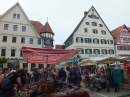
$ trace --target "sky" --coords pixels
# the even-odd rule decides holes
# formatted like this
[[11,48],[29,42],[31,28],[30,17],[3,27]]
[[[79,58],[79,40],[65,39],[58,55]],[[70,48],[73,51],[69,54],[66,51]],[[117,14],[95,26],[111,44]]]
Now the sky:
[[127,27],[130,27],[130,0],[0,0],[0,16],[17,2],[19,2],[29,19],[32,20],[40,21],[43,24],[45,24],[47,20],[47,16],[48,17],[48,21],[52,29],[55,34],[54,39],[54,44],[63,44],[65,40],[66,40],[76,27],[80,21],[83,17],[84,16],[84,12],[89,10],[92,7],[90,6],[94,6],[97,11],[100,15],[103,20],[109,29],[110,31],[124,24],[126,24]]

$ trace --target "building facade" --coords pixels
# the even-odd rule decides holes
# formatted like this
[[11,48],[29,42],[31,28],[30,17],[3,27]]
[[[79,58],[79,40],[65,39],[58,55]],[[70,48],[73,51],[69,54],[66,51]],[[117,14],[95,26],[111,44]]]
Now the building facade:
[[115,49],[116,53],[116,57],[126,57],[130,56],[130,29],[125,25],[123,25],[111,31],[112,34],[114,38]]
[[[22,46],[39,47],[41,48],[44,43],[44,42],[41,36],[40,35],[42,31],[43,33],[45,29],[43,28],[49,28],[47,27],[46,27],[38,21],[30,21],[25,13],[19,3],[17,3],[13,6],[2,15],[1,14],[0,21],[0,57],[4,57],[8,59],[8,62],[5,64],[0,66],[13,68],[15,65],[19,64],[21,68],[26,67],[30,69],[30,68],[35,67],[39,68],[42,67],[42,64],[27,63],[23,60],[22,53]],[[50,48],[52,46],[51,44]]]
[[96,58],[97,59],[101,59],[105,57],[115,57],[114,44],[113,37],[110,32],[106,25],[94,7],[92,6],[89,10],[88,12],[84,12],[84,16],[80,22],[69,37],[67,39],[64,43],[66,49],[78,49],[81,51],[79,52],[82,58],[88,59],[92,59]]

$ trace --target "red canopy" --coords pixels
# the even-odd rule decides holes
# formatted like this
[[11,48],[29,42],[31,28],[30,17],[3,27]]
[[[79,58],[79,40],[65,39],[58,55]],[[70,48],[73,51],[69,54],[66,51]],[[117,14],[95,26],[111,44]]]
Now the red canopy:
[[66,60],[71,58],[77,54],[78,54],[78,50],[71,49],[71,50],[58,49],[44,48],[36,48],[28,47],[24,46],[23,48],[22,46],[22,55],[25,61],[29,63],[33,63],[44,64],[58,64],[65,61]]

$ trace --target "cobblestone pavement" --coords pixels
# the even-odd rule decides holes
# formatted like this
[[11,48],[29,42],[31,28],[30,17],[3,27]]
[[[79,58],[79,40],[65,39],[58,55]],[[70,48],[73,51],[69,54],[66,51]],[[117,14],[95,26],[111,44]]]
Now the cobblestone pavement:
[[[98,92],[94,92],[90,91],[87,89],[88,93],[89,93],[90,97],[118,97],[123,95],[130,94],[130,90],[126,89],[120,89],[120,91],[119,92],[115,92],[114,89],[111,89],[110,92],[107,92],[104,90]],[[126,95],[126,97],[127,97],[127,96]]]

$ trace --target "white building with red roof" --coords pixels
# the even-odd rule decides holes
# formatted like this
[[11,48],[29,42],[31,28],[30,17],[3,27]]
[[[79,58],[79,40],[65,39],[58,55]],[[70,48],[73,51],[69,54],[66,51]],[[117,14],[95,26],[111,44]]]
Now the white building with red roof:
[[114,39],[115,49],[116,53],[116,57],[126,57],[130,56],[130,30],[125,24],[121,26],[116,28],[117,29],[112,30],[111,33],[113,35]]
[[[0,17],[0,52],[0,57],[4,57],[9,59],[8,60],[7,64],[4,64],[4,66],[1,64],[0,66],[6,67],[6,66],[11,67],[12,67],[15,65],[21,64],[20,65],[21,68],[26,67],[30,69],[31,68],[35,66],[36,68],[43,66],[41,65],[31,63],[27,63],[23,60],[22,53],[22,49],[21,51],[22,46],[39,47],[53,47],[53,39],[50,39],[50,37],[48,33],[52,33],[54,36],[54,34],[48,22],[44,25],[38,21],[30,21],[29,19],[22,8],[19,3],[17,3],[14,5],[2,15]],[[46,38],[42,39],[40,35],[42,35],[40,34],[45,32],[46,34]]]
[[108,28],[96,10],[93,6],[89,9],[89,11],[84,13],[84,15],[82,19],[72,33],[66,40],[64,43],[66,49],[80,49],[80,55],[82,58],[89,59],[102,59],[106,57],[115,57],[114,42],[113,37]]

